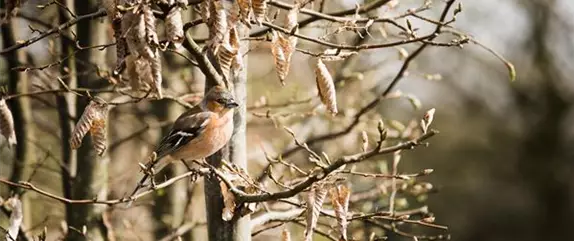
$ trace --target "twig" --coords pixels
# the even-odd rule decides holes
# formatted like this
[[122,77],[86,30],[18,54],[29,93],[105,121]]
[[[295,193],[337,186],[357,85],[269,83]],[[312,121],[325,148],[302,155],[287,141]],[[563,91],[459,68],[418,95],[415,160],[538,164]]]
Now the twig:
[[138,199],[151,193],[155,192],[155,190],[164,188],[171,185],[176,182],[182,179],[198,174],[203,175],[207,174],[210,170],[202,169],[197,169],[172,178],[166,181],[155,186],[155,188],[147,190],[131,197],[126,198],[114,199],[110,200],[86,199],[70,199],[62,197],[44,190],[37,187],[33,184],[29,182],[22,181],[17,183],[6,180],[7,179],[0,178],[0,183],[10,186],[21,188],[33,191],[50,198],[68,204],[95,204],[114,205],[122,203],[126,203],[134,201]]
[[36,36],[24,41],[0,50],[0,54],[3,55],[9,53],[13,51],[30,45],[44,38],[56,33],[60,33],[61,31],[70,27],[83,20],[97,18],[102,17],[107,15],[104,9],[101,9],[91,14],[82,15],[56,27],[49,30],[40,35]]

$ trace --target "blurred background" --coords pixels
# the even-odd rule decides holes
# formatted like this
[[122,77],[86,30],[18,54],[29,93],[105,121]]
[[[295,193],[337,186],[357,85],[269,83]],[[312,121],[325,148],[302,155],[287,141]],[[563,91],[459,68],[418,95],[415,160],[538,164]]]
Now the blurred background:
[[[434,172],[421,180],[432,184],[433,192],[422,200],[434,214],[437,223],[447,225],[453,240],[469,241],[526,240],[571,240],[574,213],[574,114],[572,107],[574,96],[573,62],[574,50],[574,2],[569,0],[458,0],[464,6],[453,26],[504,57],[517,68],[517,80],[511,83],[506,66],[490,52],[475,44],[465,44],[463,48],[430,46],[414,62],[396,89],[416,97],[422,102],[422,108],[416,110],[406,98],[385,100],[348,135],[313,147],[334,157],[360,151],[360,132],[366,130],[374,143],[378,118],[405,123],[419,119],[429,108],[437,108],[432,127],[441,133],[432,138],[428,147],[404,152],[399,171],[411,174],[430,167]],[[249,173],[256,177],[267,163],[263,150],[275,155],[292,146],[292,139],[280,126],[290,126],[300,140],[341,129],[349,123],[357,110],[381,93],[396,74],[402,63],[401,53],[413,51],[419,44],[363,51],[349,60],[327,64],[336,81],[340,116],[332,118],[317,103],[312,59],[306,54],[295,53],[285,88],[278,81],[268,43],[252,40],[248,56],[248,141]],[[110,199],[121,197],[136,185],[138,163],[149,153],[170,123],[184,109],[172,101],[150,101],[118,106],[111,111],[109,132],[110,144],[107,155],[95,165],[106,169],[100,178],[107,181],[99,194]],[[153,240],[164,236],[183,223],[195,226],[185,240],[205,240],[203,184],[181,182],[129,208],[106,209],[119,240]],[[62,194],[58,161],[60,147],[58,126],[53,96],[41,96],[32,99],[34,162],[29,165],[40,166],[30,182],[54,193]],[[203,92],[203,75],[177,55],[165,52],[164,79],[167,93],[174,96]],[[65,217],[64,205],[33,193],[27,193],[28,207],[35,210],[24,219],[31,232],[37,232],[47,225],[51,241],[59,238],[60,224]],[[28,65],[41,66],[58,60],[58,38],[50,37],[26,48]],[[20,12],[52,24],[58,23],[56,5],[40,10],[36,6],[49,2],[29,0],[22,5]],[[31,88],[54,85],[54,77],[61,74],[58,67],[27,71]],[[401,0],[394,6],[386,5],[363,16],[398,16],[411,8],[421,6],[423,1]],[[93,72],[96,65],[104,71],[113,69],[115,54],[111,46],[104,51],[90,50],[93,62],[84,68]],[[92,33],[98,45],[113,42],[113,32],[104,18],[91,20]],[[12,176],[14,150],[0,137],[0,178]],[[398,37],[386,25],[374,24],[364,43],[380,42]],[[362,0],[329,0],[325,5],[326,12],[352,8]],[[36,35],[28,26],[40,26],[22,18],[14,17],[18,21],[17,40]],[[323,36],[330,23],[319,21],[301,30],[302,35]],[[366,190],[376,184],[377,179],[350,179],[353,190]],[[432,8],[419,14],[437,20],[444,4],[437,0],[432,3]],[[434,26],[416,18],[409,17],[414,26],[423,32],[431,30]],[[271,109],[257,106],[309,99],[301,104]],[[92,88],[104,88],[111,83],[94,75],[86,75],[94,81]],[[330,40],[342,42],[358,41],[353,33],[337,35]],[[2,58],[0,83],[7,83],[8,74],[7,61]],[[176,163],[166,171],[166,176],[186,171],[182,164]],[[255,236],[255,241],[277,236],[279,228]],[[301,40],[298,48],[319,51],[324,49]],[[303,153],[298,153],[289,159],[302,165],[307,161]],[[199,40],[208,34],[203,25],[193,30]],[[0,196],[6,198],[11,194],[7,186],[0,186]],[[367,164],[362,168],[375,169],[387,159]],[[0,212],[0,225],[4,227],[8,217]],[[102,93],[103,98],[111,99],[117,97],[112,93]],[[436,39],[447,41],[453,37],[446,34]],[[199,17],[189,11],[187,20]],[[98,10],[98,5],[90,5],[91,12]],[[369,239],[364,235],[356,234],[357,239]],[[172,204],[179,199],[184,205]],[[27,171],[21,179],[31,176]]]

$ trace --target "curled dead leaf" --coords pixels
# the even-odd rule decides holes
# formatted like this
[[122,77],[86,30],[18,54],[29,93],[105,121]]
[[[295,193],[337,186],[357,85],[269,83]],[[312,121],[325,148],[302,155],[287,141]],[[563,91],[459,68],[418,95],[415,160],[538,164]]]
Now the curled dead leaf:
[[174,44],[176,48],[179,48],[183,42],[184,38],[183,24],[181,12],[181,7],[177,6],[173,6],[169,11],[165,19],[165,28],[167,39]]
[[233,49],[229,44],[222,44],[219,49],[217,55],[219,63],[225,79],[229,80],[229,75],[231,71],[231,66],[234,59],[238,52],[237,49]]
[[283,36],[274,31],[272,31],[272,40],[271,51],[274,59],[276,70],[277,73],[282,85],[285,85],[285,80],[289,70],[289,62],[283,48],[283,45],[281,44]]
[[239,9],[239,15],[240,21],[244,23],[246,26],[250,26],[249,22],[249,18],[251,11],[251,0],[239,0],[235,1],[237,2]]
[[311,241],[312,239],[313,232],[315,228],[322,209],[322,206],[327,193],[327,189],[325,189],[323,184],[319,183],[314,183],[312,186],[310,191],[308,195],[306,205],[307,205],[306,216],[305,239],[305,241]]
[[256,23],[260,24],[258,25],[261,26],[262,26],[262,24],[265,19],[265,17],[267,9],[267,1],[269,0],[253,0],[251,1],[253,13]]
[[298,14],[300,10],[300,5],[297,1],[292,9],[290,9],[285,18],[285,28],[290,31],[294,30],[292,29],[298,26]]
[[106,142],[106,127],[108,112],[108,105],[102,100],[96,97],[95,99],[91,101],[86,107],[74,129],[71,135],[70,142],[71,148],[76,149],[80,147],[82,140],[89,130],[93,134],[99,135],[91,137],[98,142],[98,144],[94,143],[95,148],[100,155],[104,153]]
[[161,59],[159,53],[156,53],[155,57],[152,59],[150,59],[150,64],[152,75],[153,87],[156,93],[158,99],[162,99],[163,98],[162,89],[162,77],[161,68],[162,70]]
[[209,4],[210,17],[208,22],[210,43],[209,43],[214,49],[222,43],[228,31],[227,18],[227,14],[225,9],[221,0],[212,0],[210,6]]
[[341,236],[340,240],[344,241],[348,240],[347,237],[347,229],[348,223],[347,219],[349,203],[350,195],[350,190],[345,185],[340,185],[329,190],[332,204],[335,214],[337,221],[338,226],[338,230]]
[[223,197],[224,207],[222,211],[222,219],[226,221],[230,221],[233,218],[235,210],[236,205],[235,201],[235,197],[234,195],[223,181],[221,181],[220,184],[221,192]]
[[210,14],[210,9],[211,1],[209,0],[204,0],[206,1],[202,1],[199,6],[200,7],[200,11],[199,12],[204,23],[208,23],[209,22]]
[[0,99],[0,128],[1,134],[5,137],[8,142],[10,147],[11,146],[17,144],[17,140],[14,127],[14,122],[12,113],[7,104],[4,98]]
[[336,115],[338,112],[337,107],[335,86],[332,77],[327,68],[320,58],[318,58],[315,68],[316,78],[316,82],[319,93],[320,98],[322,102],[333,115]]

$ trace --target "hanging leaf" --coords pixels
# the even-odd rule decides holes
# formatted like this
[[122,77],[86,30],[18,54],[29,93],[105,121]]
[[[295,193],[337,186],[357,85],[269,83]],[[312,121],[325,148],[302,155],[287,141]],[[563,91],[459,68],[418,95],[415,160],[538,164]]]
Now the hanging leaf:
[[322,206],[327,193],[327,189],[325,189],[323,184],[317,183],[313,184],[307,198],[306,222],[305,235],[305,241],[311,241],[312,239],[313,232],[315,228],[322,209]]
[[209,22],[210,14],[210,10],[211,0],[205,0],[200,3],[200,10],[199,12],[202,18],[203,22],[207,24]]
[[159,46],[159,42],[157,33],[156,28],[156,19],[150,6],[145,4],[142,8],[144,18],[145,26],[146,48],[144,53],[144,57],[151,59],[149,60],[156,58],[157,55],[159,55],[157,48]]
[[297,1],[292,9],[290,9],[285,18],[285,26],[284,24],[285,29],[289,30],[290,32],[293,31],[293,28],[297,27],[298,23],[298,14],[300,10],[300,5]]
[[209,23],[208,21],[209,31],[210,45],[213,46],[213,49],[217,48],[224,40],[224,38],[228,30],[227,20],[227,16],[226,11],[222,4],[221,0],[213,0],[209,6],[210,14]]
[[239,13],[240,21],[244,23],[246,26],[250,27],[249,19],[251,10],[251,0],[238,0],[235,2],[237,2],[239,9]]
[[262,26],[263,21],[265,20],[265,17],[267,9],[267,0],[252,0],[251,2],[254,16],[256,23],[258,23],[259,26]]
[[285,85],[285,79],[288,73],[289,69],[289,64],[282,45],[281,42],[281,37],[283,37],[276,32],[277,31],[272,31],[272,41],[271,50],[274,60],[276,68],[277,73],[280,81],[282,85]]
[[219,63],[225,79],[229,80],[229,76],[231,68],[232,62],[237,54],[237,49],[233,49],[229,44],[222,44],[219,49],[217,55]]
[[243,57],[239,50],[239,35],[236,28],[232,27],[230,30],[229,35],[229,42],[232,48],[232,49],[237,50],[237,52],[234,56],[231,67],[233,73],[238,73],[242,70],[244,65],[243,62]]
[[235,1],[233,1],[229,4],[232,5],[228,7],[227,14],[227,23],[228,29],[236,26],[240,20],[240,8],[237,2]]
[[167,39],[174,44],[176,48],[179,48],[183,42],[184,38],[184,34],[182,17],[181,12],[181,7],[177,6],[173,6],[169,11],[165,19],[165,26]]
[[[99,142],[98,146],[94,146],[97,152],[101,155],[105,149],[106,137],[105,139],[106,131],[106,125],[108,113],[108,105],[102,100],[98,98],[94,98],[86,107],[74,129],[71,136],[70,141],[70,145],[73,149],[77,149],[81,146],[82,140],[89,130],[92,134],[100,135],[96,137],[91,137],[95,140]],[[105,136],[102,139],[101,135]]]
[[15,133],[13,115],[6,102],[4,98],[0,99],[0,128],[1,134],[5,137],[8,142],[10,147],[11,146],[17,144],[17,141]]
[[327,68],[320,58],[317,61],[315,70],[316,76],[316,82],[319,93],[320,98],[322,102],[333,115],[336,115],[338,111],[337,108],[336,96],[336,92],[333,80]]
[[99,105],[98,108],[98,118],[94,118],[90,131],[93,146],[99,156],[102,156],[107,148],[107,130],[108,108],[107,104],[104,103],[103,100],[98,100]]
[[10,215],[8,228],[6,230],[6,236],[5,240],[8,241],[15,240],[19,240],[18,237],[19,232],[23,219],[23,212],[21,200],[16,197],[13,197],[8,199],[5,203],[12,211]]
[[223,181],[221,181],[220,184],[221,192],[223,197],[224,207],[222,211],[222,219],[226,221],[230,221],[233,218],[236,205],[235,201],[235,197],[234,195]]
[[338,225],[338,230],[341,235],[340,241],[347,241],[347,229],[348,223],[347,219],[349,202],[350,196],[350,190],[345,185],[339,185],[341,186],[334,187],[329,191],[332,204],[334,210]]
[[150,64],[153,80],[153,84],[152,85],[154,89],[158,99],[162,99],[163,98],[162,91],[162,75],[161,71],[162,67],[161,63],[161,59],[160,55],[156,53],[155,58],[154,58],[150,60]]
[[120,36],[126,37],[125,38],[128,49],[131,54],[139,56],[140,54],[146,46],[145,35],[145,23],[143,15],[135,13],[128,11],[123,16],[121,23],[121,28],[122,32]]

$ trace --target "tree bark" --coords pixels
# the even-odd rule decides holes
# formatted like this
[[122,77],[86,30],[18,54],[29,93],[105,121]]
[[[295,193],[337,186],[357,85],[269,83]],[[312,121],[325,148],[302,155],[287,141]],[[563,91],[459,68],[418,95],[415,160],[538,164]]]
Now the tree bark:
[[[17,141],[17,145],[14,149],[14,159],[10,180],[14,182],[25,180],[29,172],[28,168],[32,163],[35,157],[34,152],[30,144],[31,137],[33,136],[31,106],[29,98],[16,98],[8,101],[8,105],[13,115],[15,132]],[[6,73],[8,73],[8,93],[13,94],[27,92],[29,85],[29,81],[25,72],[19,72],[11,69],[26,64],[26,55],[25,50],[21,49],[10,52],[4,56],[7,64]],[[16,17],[3,23],[1,27],[2,37],[4,48],[11,46],[16,44],[16,30],[20,28],[17,25],[19,20]],[[24,216],[24,225],[31,226],[33,209],[27,196],[23,196],[22,201]],[[6,2],[1,0],[0,7],[5,8]],[[13,188],[12,191],[19,191]]]
[[[76,153],[77,165],[76,175],[72,172],[70,177],[72,181],[70,194],[73,199],[88,199],[96,197],[104,199],[107,195],[107,184],[108,178],[107,167],[109,160],[106,153],[101,159],[94,150],[92,146],[91,139],[86,137]],[[88,231],[86,235],[71,231],[67,235],[66,240],[103,240],[103,236],[100,230],[101,214],[105,207],[93,205],[70,205],[66,211],[66,220],[69,226],[76,228],[80,230],[85,225]],[[90,49],[77,52],[75,62],[77,71],[78,87],[89,88],[94,86],[93,81],[98,78],[95,73],[94,62],[100,62],[101,60],[96,59],[93,52],[98,50]],[[97,45],[99,37],[105,33],[104,24],[100,24],[97,20],[91,20],[87,21],[82,21],[78,23],[76,32],[78,44],[83,47]],[[96,0],[75,0],[74,8],[77,15],[82,15],[94,12],[98,10],[98,4]],[[82,97],[76,99],[76,112],[78,115],[83,112],[90,99]],[[72,6],[72,0],[67,0],[67,6]]]
[[[240,168],[242,168],[247,171],[247,161],[246,126],[246,122],[247,80],[247,66],[248,61],[247,56],[244,56],[243,61],[243,68],[238,73],[234,73],[233,83],[236,101],[241,104],[235,109],[234,118],[234,132],[230,141],[230,161]],[[234,224],[234,241],[251,241],[250,215],[245,215],[237,220],[237,223]],[[240,49],[239,54],[247,52],[249,47],[247,42],[244,41],[240,43]],[[248,32],[243,26],[238,26],[240,29],[240,36],[248,36]]]

